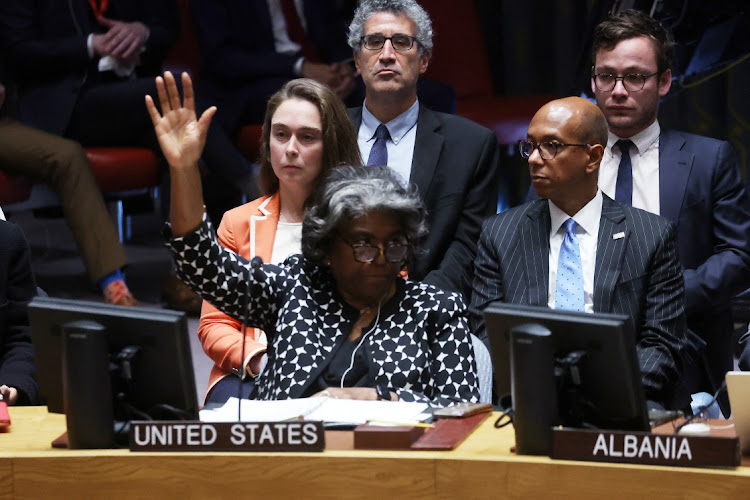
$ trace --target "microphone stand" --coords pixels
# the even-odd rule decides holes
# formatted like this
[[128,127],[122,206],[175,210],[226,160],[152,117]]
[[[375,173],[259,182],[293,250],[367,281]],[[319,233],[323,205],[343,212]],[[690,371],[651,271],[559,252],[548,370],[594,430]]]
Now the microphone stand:
[[244,379],[247,374],[244,366],[248,318],[249,312],[249,300],[251,283],[251,279],[258,281],[263,281],[266,277],[261,268],[263,261],[259,256],[255,256],[250,261],[250,266],[247,272],[247,279],[246,290],[244,296],[243,305],[244,315],[243,313],[242,332],[241,363],[239,376],[240,380],[238,387],[237,397],[238,401],[238,422],[241,422],[241,412],[242,388]]

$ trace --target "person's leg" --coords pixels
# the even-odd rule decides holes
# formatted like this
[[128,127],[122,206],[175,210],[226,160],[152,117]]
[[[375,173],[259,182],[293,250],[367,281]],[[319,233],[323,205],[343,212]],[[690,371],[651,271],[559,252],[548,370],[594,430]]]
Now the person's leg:
[[59,198],[67,222],[79,248],[91,279],[95,282],[127,265],[127,258],[124,249],[119,241],[115,227],[104,203],[84,152],[77,143],[10,120],[0,120],[0,168],[12,174],[27,176],[51,186]]
[[225,404],[229,398],[235,397],[240,397],[240,399],[251,399],[252,394],[255,387],[255,378],[247,377],[242,381],[236,376],[232,375],[228,375],[216,383],[207,394],[204,405],[212,404],[218,406]]

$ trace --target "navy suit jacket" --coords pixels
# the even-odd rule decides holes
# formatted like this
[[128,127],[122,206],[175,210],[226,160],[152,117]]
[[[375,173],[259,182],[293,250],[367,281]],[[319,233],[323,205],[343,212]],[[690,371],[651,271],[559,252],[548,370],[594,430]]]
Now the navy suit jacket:
[[17,404],[41,404],[35,374],[34,353],[28,321],[27,304],[36,293],[36,286],[31,267],[30,250],[20,228],[15,224],[0,220],[0,295],[0,384],[16,387],[19,391],[19,399]]
[[[429,234],[422,243],[414,267],[409,269],[410,278],[427,282],[445,290],[462,293],[467,303],[470,297],[474,262],[480,230],[484,218],[496,212],[497,200],[497,179],[499,156],[496,137],[490,130],[463,117],[435,112],[420,104],[410,182],[416,186],[428,212]],[[361,125],[362,107],[348,109],[356,133]]]
[[[21,121],[51,133],[63,135],[70,121],[77,98],[87,80],[90,69],[98,63],[98,58],[91,59],[88,54],[87,43],[88,34],[106,31],[95,21],[88,0],[3,0],[0,4],[0,36],[11,74],[19,85],[19,114]],[[136,69],[137,76],[154,76],[161,72],[161,63],[180,32],[176,5],[173,0],[110,0],[106,15],[117,20],[142,22],[151,30],[145,51],[141,55],[141,63]]]
[[[191,0],[190,4],[197,37],[201,52],[201,91],[207,100],[220,108],[216,118],[229,130],[234,130],[249,99],[257,95],[263,99],[263,108],[268,97],[282,86],[285,81],[296,78],[293,68],[300,55],[276,53],[272,23],[266,0]],[[305,0],[303,4],[308,36],[323,62],[331,63],[352,59],[352,50],[346,42],[346,28],[333,3],[328,0]]]
[[[680,352],[685,342],[684,289],[682,270],[677,258],[674,226],[663,218],[614,201],[604,195],[595,266],[593,307],[595,311],[624,314],[632,318],[636,331],[636,347],[646,398],[668,407],[681,407],[686,401],[674,401],[674,387],[682,368]],[[550,216],[548,200],[536,200],[487,219],[482,229],[475,269],[474,285],[470,314],[473,332],[487,343],[482,313],[487,305],[495,301],[546,307],[548,301]],[[624,237],[615,239],[616,233],[624,233]]]
[[702,390],[716,390],[723,380],[725,372],[733,368],[731,298],[750,287],[750,203],[734,150],[728,142],[676,131],[662,130],[659,141],[660,214],[676,224],[678,254],[684,269],[686,308],[688,327],[706,342],[705,350],[711,387],[701,387]]

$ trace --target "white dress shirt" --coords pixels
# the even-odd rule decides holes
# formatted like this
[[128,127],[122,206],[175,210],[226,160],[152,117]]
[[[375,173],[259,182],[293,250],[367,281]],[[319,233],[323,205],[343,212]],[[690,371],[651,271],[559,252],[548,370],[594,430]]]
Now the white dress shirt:
[[[596,196],[572,217],[577,223],[576,234],[578,239],[581,259],[584,291],[584,310],[588,313],[593,313],[593,298],[596,255],[598,244],[598,236],[603,200],[601,190],[597,190]],[[552,202],[548,200],[551,220],[550,233],[549,274],[548,306],[554,310],[555,304],[557,268],[561,246],[567,231],[563,225],[570,217]]]
[[[272,29],[274,37],[275,51],[278,53],[291,55],[298,53],[301,49],[300,45],[292,41],[288,35],[285,17],[279,1],[277,0],[267,0],[268,7],[272,25]],[[307,30],[306,20],[303,9],[302,0],[295,0],[295,6],[299,16],[303,28]],[[297,76],[301,76],[301,68],[305,58],[301,57],[295,63],[294,68],[294,72]]]
[[[404,186],[408,184],[410,178],[416,135],[419,110],[419,102],[417,99],[414,104],[402,114],[385,124],[391,138],[386,144],[388,156],[388,166],[402,177]],[[380,123],[367,109],[365,100],[362,110],[362,119],[358,133],[357,140],[362,160],[366,163],[375,140],[375,132]]]
[[[630,149],[633,183],[632,206],[660,215],[659,185],[659,143],[660,127],[657,119],[651,125],[637,134],[629,138],[633,143]],[[616,142],[621,139],[610,132],[607,144],[599,170],[599,179],[598,183],[601,190],[611,198],[615,197],[617,175],[621,158],[621,150],[615,146]]]
[[302,223],[293,223],[278,221],[272,250],[271,263],[276,264],[281,264],[290,256],[296,254],[301,254],[301,241]]

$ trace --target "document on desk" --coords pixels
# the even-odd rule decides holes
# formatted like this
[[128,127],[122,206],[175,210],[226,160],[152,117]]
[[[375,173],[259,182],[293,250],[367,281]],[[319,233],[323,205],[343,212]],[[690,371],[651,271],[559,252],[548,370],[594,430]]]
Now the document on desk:
[[246,422],[267,422],[288,420],[300,418],[306,420],[320,420],[329,425],[357,425],[372,421],[400,423],[416,423],[425,421],[430,415],[427,411],[428,405],[424,403],[380,401],[363,401],[331,398],[327,397],[318,397],[314,398],[292,399],[273,401],[247,400],[240,401],[236,398],[231,398],[220,408],[200,411],[200,419],[205,422],[234,422],[238,420],[238,403],[241,403],[241,421]]

